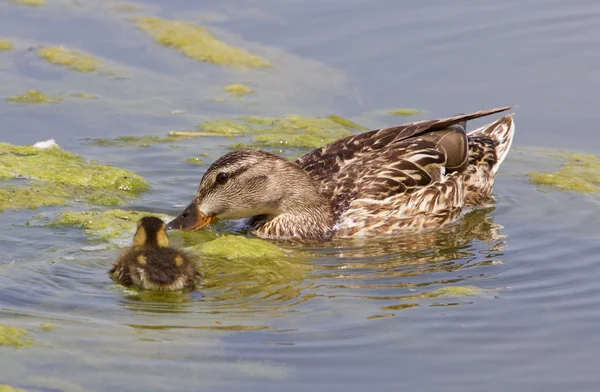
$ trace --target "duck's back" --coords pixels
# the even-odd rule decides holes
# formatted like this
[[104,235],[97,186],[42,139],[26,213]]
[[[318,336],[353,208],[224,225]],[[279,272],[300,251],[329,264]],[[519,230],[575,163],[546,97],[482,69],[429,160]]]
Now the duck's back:
[[[319,191],[331,201],[337,224],[337,236],[371,235],[375,232],[390,234],[410,228],[417,229],[440,226],[457,218],[466,201],[484,199],[489,196],[471,197],[470,193],[479,194],[479,187],[489,188],[481,192],[490,194],[496,166],[502,158],[497,153],[499,143],[490,129],[479,129],[470,134],[465,131],[466,121],[510,109],[506,107],[441,119],[412,123],[396,127],[377,130],[342,139],[314,151],[298,159],[297,163],[314,179]],[[506,117],[489,126],[496,124],[495,130]],[[483,168],[475,168],[479,162],[484,162]]]

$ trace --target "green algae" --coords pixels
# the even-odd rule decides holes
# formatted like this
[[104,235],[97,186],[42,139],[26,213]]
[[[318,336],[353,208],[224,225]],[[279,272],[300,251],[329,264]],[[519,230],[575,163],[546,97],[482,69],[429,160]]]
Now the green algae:
[[328,119],[337,123],[347,128],[349,128],[359,130],[368,130],[368,128],[364,127],[345,118],[338,116],[334,114],[332,114],[327,117]]
[[123,3],[125,4],[120,4],[112,6],[109,8],[112,10],[120,12],[136,12],[141,11],[141,7],[131,4]]
[[253,135],[252,142],[249,146],[256,147],[296,147],[317,148],[341,138],[352,135],[352,129],[360,129],[359,125],[338,117],[315,118],[292,115],[282,118],[273,118],[253,116],[243,117],[236,119],[224,119],[207,121],[199,125],[201,131],[210,134],[229,136],[236,136]]
[[81,52],[60,47],[45,47],[38,50],[38,55],[47,61],[53,64],[63,66],[75,71],[82,72],[93,72],[98,70],[102,65],[101,61],[87,54]]
[[58,147],[42,149],[31,146],[17,146],[6,143],[0,143],[0,179],[23,178],[52,181],[66,185],[125,191],[132,193],[137,193],[147,190],[149,186],[143,178],[128,170],[86,161],[84,158]]
[[25,330],[16,327],[0,324],[0,346],[25,347],[32,346],[32,342]]
[[198,157],[193,157],[185,159],[185,162],[192,163],[198,165],[202,165],[204,164],[204,160],[202,158]]
[[598,192],[600,189],[600,156],[577,153],[562,152],[550,154],[558,158],[565,161],[557,172],[532,172],[528,173],[529,179],[531,183],[565,191],[573,191],[583,193]]
[[254,90],[242,84],[232,84],[225,87],[224,91],[238,97],[242,97],[243,96],[251,93],[255,91]]
[[141,18],[132,18],[139,28],[151,36],[160,44],[178,49],[188,57],[198,60],[218,65],[242,68],[262,68],[272,66],[268,61],[260,57],[253,55],[246,51],[229,45],[216,39],[207,28],[189,23],[169,20],[153,17],[145,17]]
[[390,115],[401,116],[413,116],[422,113],[422,111],[418,109],[408,108],[400,108],[402,109],[397,109],[391,110],[388,112]]
[[56,103],[65,101],[65,99],[69,98],[90,99],[94,99],[98,97],[87,93],[81,92],[63,95],[59,95],[51,94],[44,93],[37,90],[30,90],[25,93],[8,97],[7,100],[13,102],[23,104],[37,104]]
[[134,197],[141,192],[146,190],[150,187],[143,178],[127,170],[87,161],[82,157],[67,151],[57,146],[49,148],[38,148],[31,146],[17,146],[6,143],[0,143],[0,180],[19,179],[29,180],[28,185],[0,184],[0,211],[11,209],[33,209],[45,206],[69,205],[72,199],[83,199],[95,204],[106,205],[118,205]]
[[432,293],[431,292],[431,297],[454,297],[475,296],[479,296],[483,294],[483,290],[477,287],[473,286],[446,286],[439,288]]
[[18,210],[29,209],[31,210],[46,206],[55,206],[68,205],[68,198],[71,193],[68,188],[59,184],[49,183],[41,183],[35,186],[26,186],[6,185],[0,186],[0,213],[6,210]]
[[[97,238],[110,242],[115,240],[126,239],[130,242],[129,236],[132,236],[137,226],[138,221],[145,216],[156,216],[164,220],[170,219],[167,215],[136,211],[128,211],[117,209],[102,211],[75,211],[69,210],[64,212],[56,219],[50,223],[50,227],[71,227],[84,229],[85,233],[90,237]],[[130,245],[125,243],[122,245]]]
[[267,298],[271,301],[288,301],[293,300],[304,301],[314,297],[314,293],[303,293],[307,285],[303,283],[313,268],[308,263],[304,263],[293,254],[286,251],[269,242],[254,238],[249,238],[237,235],[228,235],[186,249],[191,252],[198,255],[202,262],[201,269],[204,276],[202,285],[204,290],[212,290],[211,299],[221,301],[242,300],[246,302],[250,297]]
[[56,329],[56,325],[51,323],[44,323],[40,325],[40,329],[43,331],[48,332],[54,331]]
[[237,235],[227,235],[205,243],[195,248],[201,254],[207,256],[216,256],[224,258],[228,260],[235,259],[273,259],[286,257],[285,252],[277,246],[266,241],[255,238],[249,238]]
[[86,99],[97,99],[98,97],[92,94],[87,93],[83,92],[79,92],[69,95],[72,97]]
[[239,121],[227,119],[220,119],[218,120],[212,120],[206,121],[199,125],[199,129],[204,132],[213,133],[217,135],[238,136],[242,136],[248,133],[252,130],[249,125]]
[[40,6],[45,5],[45,0],[10,0],[11,2],[25,5],[34,6]]
[[26,390],[18,388],[13,387],[9,385],[3,384],[4,385],[0,385],[0,392],[27,392]]
[[25,93],[18,95],[14,95],[7,98],[8,101],[24,104],[38,104],[55,103],[63,101],[63,98],[53,95],[48,94],[35,90],[30,90]]
[[128,147],[132,146],[143,147],[148,147],[152,144],[159,143],[172,143],[181,139],[175,136],[124,136],[122,137],[112,138],[108,138],[88,139],[90,142],[100,146],[115,147]]
[[0,51],[9,51],[13,49],[14,48],[13,43],[8,40],[4,39],[0,39]]

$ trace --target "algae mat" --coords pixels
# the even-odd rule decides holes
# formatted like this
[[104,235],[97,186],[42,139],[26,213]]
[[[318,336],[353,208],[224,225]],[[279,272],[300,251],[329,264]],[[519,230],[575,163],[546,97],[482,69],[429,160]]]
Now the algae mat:
[[82,157],[55,146],[48,148],[38,148],[34,146],[17,146],[6,143],[0,143],[0,180],[19,180],[25,182],[25,185],[17,185],[14,181],[0,185],[0,211],[10,209],[36,208],[49,205],[65,205],[76,199],[83,199],[93,204],[108,205],[118,205],[133,198],[150,187],[144,179],[133,172],[115,167],[87,161]]

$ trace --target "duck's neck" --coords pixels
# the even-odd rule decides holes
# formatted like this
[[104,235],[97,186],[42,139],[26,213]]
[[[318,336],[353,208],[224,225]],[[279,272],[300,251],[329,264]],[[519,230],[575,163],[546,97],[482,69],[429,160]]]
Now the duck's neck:
[[326,240],[332,238],[334,221],[331,206],[328,200],[317,194],[316,188],[313,193],[300,195],[297,197],[289,197],[280,205],[280,213],[276,215],[261,215],[253,217],[250,221],[250,225],[254,234],[260,238],[281,239],[303,239]]

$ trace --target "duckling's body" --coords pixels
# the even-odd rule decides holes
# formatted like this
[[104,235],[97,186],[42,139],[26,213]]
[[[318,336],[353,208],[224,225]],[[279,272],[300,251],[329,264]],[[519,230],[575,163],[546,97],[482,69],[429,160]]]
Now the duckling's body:
[[174,229],[195,230],[218,220],[249,218],[247,222],[252,232],[259,237],[275,239],[307,239],[326,240],[336,237],[371,237],[439,227],[454,221],[467,208],[484,206],[491,200],[495,175],[511,146],[514,130],[512,114],[467,133],[467,121],[511,109],[504,107],[371,131],[341,139],[313,151],[292,162],[264,151],[246,149],[230,152],[214,162],[204,175],[192,203],[167,227]]
[[137,286],[143,289],[158,291],[192,291],[200,281],[202,275],[197,271],[195,261],[183,251],[169,247],[169,241],[165,229],[165,224],[161,219],[154,217],[144,217],[140,221],[131,247],[120,256],[109,272],[112,278],[126,286]]

